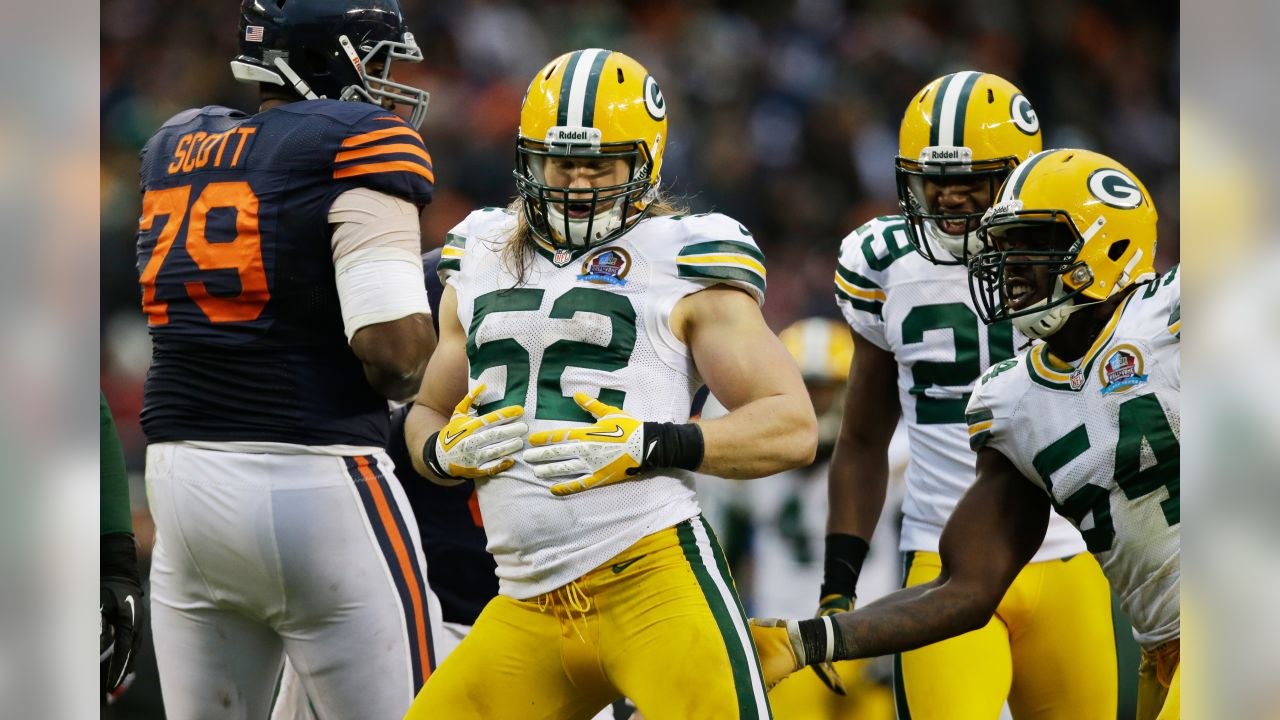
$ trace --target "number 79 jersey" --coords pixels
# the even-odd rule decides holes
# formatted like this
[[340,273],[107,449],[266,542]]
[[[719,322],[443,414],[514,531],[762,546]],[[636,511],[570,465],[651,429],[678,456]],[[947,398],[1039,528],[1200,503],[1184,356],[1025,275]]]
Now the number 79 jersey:
[[1048,492],[1056,509],[1079,528],[1133,623],[1138,642],[1148,649],[1179,635],[1180,489],[1180,286],[1176,267],[1164,277],[1134,290],[1115,312],[1090,350],[1074,367],[1060,364],[1042,343],[1016,359],[996,364],[983,376],[966,409],[972,448],[992,447],[1007,457],[1025,476]]
[[[595,421],[571,399],[577,391],[619,407],[643,421],[688,422],[694,393],[703,384],[687,347],[674,336],[668,324],[672,309],[682,297],[720,283],[746,291],[762,304],[765,287],[763,256],[743,226],[719,214],[646,218],[617,240],[584,252],[557,254],[550,248],[535,243],[523,281],[514,275],[502,251],[516,227],[516,217],[505,210],[490,208],[474,212],[449,233],[439,266],[440,278],[455,290],[469,365],[469,387],[486,384],[477,409],[481,413],[516,403],[523,406],[531,432]],[[671,470],[561,498],[550,493],[551,481],[538,479],[518,455],[513,468],[477,485],[477,494],[502,593],[520,600],[550,591],[586,574],[643,537],[699,514],[691,472]]]
[[[905,475],[906,491],[902,507],[904,516],[900,541],[900,550],[937,552],[942,529],[975,476],[976,456],[968,445],[964,415],[970,392],[986,367],[1014,356],[1016,346],[1027,341],[1007,321],[988,327],[974,313],[964,267],[935,265],[915,252],[908,239],[907,220],[901,216],[882,216],[863,225],[843,240],[835,280],[836,300],[851,328],[868,341],[893,355],[897,363],[899,400],[909,440],[909,460]],[[1034,561],[1055,560],[1085,551],[1080,534],[1062,518],[1050,512],[1050,527]]]

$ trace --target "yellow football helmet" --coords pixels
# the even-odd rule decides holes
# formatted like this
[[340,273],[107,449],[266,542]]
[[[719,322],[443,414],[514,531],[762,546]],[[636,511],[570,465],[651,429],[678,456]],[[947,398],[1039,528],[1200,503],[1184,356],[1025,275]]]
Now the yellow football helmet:
[[1157,235],[1157,212],[1148,191],[1132,172],[1111,158],[1089,150],[1058,149],[1036,154],[1011,174],[1002,187],[996,203],[986,213],[978,233],[986,248],[970,264],[969,273],[975,305],[984,322],[990,323],[1009,318],[1026,336],[1042,338],[1059,331],[1075,308],[1113,298],[1127,288],[1153,280]]
[[[664,149],[667,141],[667,113],[664,97],[656,81],[639,62],[620,52],[593,48],[566,53],[547,64],[533,79],[523,100],[517,143],[516,185],[529,226],[538,239],[558,249],[574,251],[602,244],[627,232],[644,214],[657,195]],[[575,188],[572,203],[566,187],[548,185],[544,165],[551,156],[582,158],[622,158],[631,164],[627,181],[617,185],[588,189]],[[570,212],[570,206],[590,203],[589,212]]]
[[935,264],[963,264],[981,248],[975,232],[986,207],[968,212],[947,212],[930,204],[927,183],[933,185],[985,183],[992,201],[1000,184],[1018,164],[1043,148],[1039,120],[1028,99],[1011,83],[997,75],[964,70],[938,78],[920,90],[907,107],[900,128],[899,153],[895,161],[899,204],[903,215],[909,219],[910,239],[919,253]]
[[803,378],[807,381],[834,381],[842,383],[847,379],[854,350],[852,338],[848,327],[841,323],[827,318],[813,317],[796,321],[782,331],[778,336],[800,367]]

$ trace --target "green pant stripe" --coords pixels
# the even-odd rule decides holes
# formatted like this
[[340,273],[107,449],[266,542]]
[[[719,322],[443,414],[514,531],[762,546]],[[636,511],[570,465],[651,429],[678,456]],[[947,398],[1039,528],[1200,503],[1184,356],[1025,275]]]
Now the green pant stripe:
[[[748,632],[740,608],[730,607],[712,572],[719,574],[721,582],[727,589],[732,587],[728,576],[719,569],[724,563],[722,554],[709,532],[700,543],[700,529],[707,528],[701,518],[693,518],[676,526],[682,549],[706,600],[719,629],[729,658],[738,705],[740,720],[759,720],[763,717],[770,717],[767,703],[763,698],[763,684],[753,646],[744,642],[734,621],[733,612],[738,611],[743,632]],[[712,558],[709,566],[704,552]],[[734,592],[730,589],[727,593],[732,597]],[[766,709],[763,715],[760,711],[762,707]]]
[[[911,716],[909,705],[905,689],[905,682],[902,669],[902,653],[895,653],[893,657],[894,673],[893,685],[894,689],[894,696],[898,720],[910,720]],[[914,559],[914,551],[903,552],[902,588],[906,588],[909,575]]]

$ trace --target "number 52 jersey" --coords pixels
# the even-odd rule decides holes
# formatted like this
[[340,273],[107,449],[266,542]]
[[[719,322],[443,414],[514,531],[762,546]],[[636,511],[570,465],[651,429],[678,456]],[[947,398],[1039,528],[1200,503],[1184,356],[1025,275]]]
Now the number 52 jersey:
[[[559,254],[535,241],[523,279],[514,274],[504,249],[516,226],[516,215],[490,207],[472,213],[449,234],[439,267],[441,278],[457,292],[458,318],[465,333],[470,386],[487,385],[477,404],[479,414],[512,404],[523,405],[531,432],[595,422],[571,397],[580,391],[646,421],[688,422],[694,393],[703,384],[687,346],[676,338],[668,324],[673,307],[685,296],[720,283],[745,291],[762,304],[765,287],[764,258],[745,229],[733,219],[718,214],[645,218],[619,239],[577,254]],[[670,470],[561,498],[550,494],[551,481],[538,479],[518,455],[512,469],[477,484],[478,499],[503,594],[520,600],[535,596],[577,579],[641,539],[699,514],[690,471]]]
[[1071,367],[1053,358],[1045,344],[1038,344],[1020,357],[996,364],[983,377],[972,395],[966,414],[972,448],[991,447],[1003,454],[1028,478],[1050,494],[1054,507],[1077,526],[1133,622],[1136,640],[1147,649],[1179,636],[1180,518],[1180,287],[1177,266],[1165,276],[1138,288],[1120,305],[1086,355]]

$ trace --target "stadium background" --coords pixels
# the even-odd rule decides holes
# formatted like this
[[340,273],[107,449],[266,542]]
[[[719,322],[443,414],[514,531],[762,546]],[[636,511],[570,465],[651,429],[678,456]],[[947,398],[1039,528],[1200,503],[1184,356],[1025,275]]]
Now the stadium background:
[[[1100,150],[1122,161],[1146,183],[1160,212],[1158,269],[1179,261],[1178,12],[1176,6],[1049,0],[1032,5],[1005,0],[975,0],[841,3],[834,0],[741,3],[662,0],[650,2],[402,2],[408,23],[427,59],[421,65],[396,65],[396,77],[429,90],[432,104],[421,132],[434,158],[438,189],[422,220],[424,248],[439,246],[447,230],[472,208],[508,204],[514,193],[511,171],[520,100],[530,77],[549,59],[571,49],[596,46],[625,51],[649,67],[667,97],[671,133],[663,181],[696,211],[720,210],[750,227],[769,260],[769,294],[765,315],[776,331],[801,316],[837,314],[830,288],[836,248],[847,233],[872,216],[896,211],[893,168],[899,118],[907,101],[924,83],[946,72],[974,68],[1008,77],[1032,100],[1042,122],[1046,147],[1079,146]],[[141,477],[144,442],[137,420],[150,350],[136,282],[134,234],[139,208],[137,151],[166,118],[187,107],[218,103],[252,111],[257,91],[233,81],[226,63],[236,54],[237,1],[194,0],[177,4],[151,0],[103,0],[101,7],[101,383],[116,416],[134,482],[135,522],[145,554],[151,540]],[[163,717],[143,671],[139,684],[113,712],[116,717]]]

